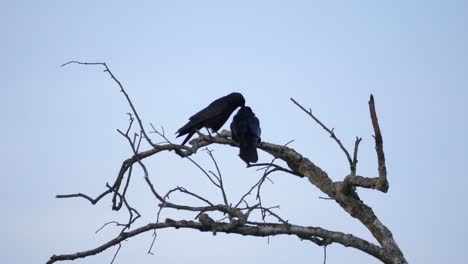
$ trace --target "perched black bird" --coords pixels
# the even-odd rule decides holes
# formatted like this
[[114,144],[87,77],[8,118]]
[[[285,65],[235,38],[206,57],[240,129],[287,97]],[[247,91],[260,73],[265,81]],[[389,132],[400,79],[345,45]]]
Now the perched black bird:
[[232,93],[214,101],[209,105],[194,115],[190,117],[189,122],[179,129],[176,133],[178,133],[177,137],[188,134],[182,143],[183,146],[193,135],[197,131],[204,127],[209,128],[214,132],[215,132],[221,128],[235,109],[239,107],[243,107],[245,104],[245,100],[241,93]]
[[257,148],[256,150],[257,143],[261,141],[260,134],[261,136],[261,132],[259,120],[252,111],[251,107],[242,107],[237,113],[234,117],[232,122],[230,126],[233,140],[240,142],[240,148],[239,155],[248,165],[250,161],[254,163],[258,161]]

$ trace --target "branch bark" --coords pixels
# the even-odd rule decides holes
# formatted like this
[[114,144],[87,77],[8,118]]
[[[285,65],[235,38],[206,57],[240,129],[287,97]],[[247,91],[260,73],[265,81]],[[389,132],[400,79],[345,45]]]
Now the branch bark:
[[[378,190],[386,193],[389,188],[389,184],[387,178],[387,174],[385,161],[385,157],[383,149],[383,141],[377,116],[375,108],[375,102],[372,94],[369,101],[369,109],[372,123],[374,131],[375,147],[377,155],[378,165],[378,177],[370,178],[369,177],[357,176],[352,174],[347,176],[344,181],[345,185],[345,188],[350,188],[354,186],[372,189]],[[358,144],[356,142],[356,147]]]
[[53,255],[47,263],[50,264],[64,260],[74,260],[98,254],[109,248],[117,245],[127,239],[152,230],[170,228],[177,228],[194,229],[203,232],[237,234],[248,236],[263,237],[281,235],[293,235],[303,240],[314,242],[315,238],[319,237],[330,243],[335,242],[347,247],[352,247],[363,251],[387,263],[391,263],[391,259],[388,255],[386,251],[375,245],[352,235],[339,232],[331,231],[318,227],[306,227],[294,225],[274,224],[269,224],[257,223],[257,225],[240,225],[237,223],[222,223],[205,220],[201,222],[180,220],[182,221],[177,221],[170,219],[166,219],[164,223],[152,223],[128,232],[121,233],[120,235],[106,243],[96,248],[89,250],[72,254]]

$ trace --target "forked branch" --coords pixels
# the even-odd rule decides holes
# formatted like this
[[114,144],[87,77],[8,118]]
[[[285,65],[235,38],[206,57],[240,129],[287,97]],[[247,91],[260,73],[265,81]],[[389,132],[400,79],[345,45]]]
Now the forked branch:
[[351,175],[355,175],[356,173],[357,158],[358,146],[362,139],[358,138],[357,138],[355,142],[354,153],[353,159],[351,156],[349,152],[338,137],[336,135],[333,128],[331,129],[330,129],[321,121],[313,114],[311,109],[308,110],[300,104],[294,99],[290,98],[291,101],[302,110],[307,114],[318,124],[322,127],[339,146],[340,148],[344,153],[346,157],[350,167]]

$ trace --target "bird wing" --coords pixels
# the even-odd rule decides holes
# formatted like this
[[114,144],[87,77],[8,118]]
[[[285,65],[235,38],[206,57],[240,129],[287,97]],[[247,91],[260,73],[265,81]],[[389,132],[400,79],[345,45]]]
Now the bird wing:
[[205,122],[216,117],[226,108],[227,102],[223,102],[221,99],[216,100],[206,107],[190,117],[189,122],[179,129],[176,133],[179,133],[178,137],[179,136],[186,134],[195,129],[199,129],[206,125]]
[[189,120],[196,122],[200,120],[205,120],[213,118],[223,113],[227,107],[228,103],[220,98],[220,99],[216,100],[206,107],[190,117]]
[[248,124],[249,128],[249,132],[253,135],[259,138],[260,138],[261,132],[260,124],[259,123],[259,119],[257,117],[253,116],[253,117],[249,119],[249,123]]

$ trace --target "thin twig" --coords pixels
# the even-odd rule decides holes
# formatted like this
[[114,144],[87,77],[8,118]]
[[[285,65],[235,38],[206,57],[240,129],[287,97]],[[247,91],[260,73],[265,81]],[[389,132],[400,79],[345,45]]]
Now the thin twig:
[[316,117],[313,114],[311,109],[308,110],[306,109],[294,99],[290,98],[291,101],[302,110],[307,114],[317,123],[326,131],[329,133],[331,138],[336,141],[336,142],[345,154],[350,166],[351,171],[352,169],[353,161],[348,151],[344,146],[341,141],[337,138],[334,132],[334,129],[330,129],[325,125]]
[[323,246],[324,255],[324,259],[323,264],[326,264],[327,256],[327,245]]
[[79,197],[83,198],[87,200],[92,204],[94,205],[95,204],[104,197],[108,194],[112,193],[112,191],[110,188],[102,193],[97,197],[94,199],[85,194],[81,193],[73,194],[60,195],[56,195],[56,198],[75,198]]
[[[216,168],[217,172],[217,177],[219,184],[219,189],[221,190],[224,202],[225,205],[228,206],[230,206],[229,205],[226,193],[224,188],[222,176],[221,172],[216,160],[213,155],[212,152],[214,151],[212,151],[207,148],[205,149],[210,157]],[[214,173],[213,174],[214,176]]]
[[71,61],[61,65],[63,67],[70,64],[91,65],[101,65],[105,68],[104,72],[107,72],[113,80],[117,83],[120,88],[121,91],[124,95],[136,118],[138,123],[139,123],[140,129],[148,143],[153,147],[157,146],[151,140],[148,136],[145,130],[140,117],[139,116],[129,96],[121,83],[114,75],[109,68],[105,62],[99,63],[92,63],[75,61]]
[[179,186],[169,191],[164,197],[165,199],[169,198],[169,195],[174,192],[177,191],[187,194],[196,198],[210,205],[211,206],[213,206],[213,203],[212,203],[208,200],[202,197],[201,196],[189,191],[185,188],[183,187],[179,187]]
[[111,221],[104,224],[104,225],[94,232],[97,234],[98,233],[102,230],[107,226],[111,224],[115,224],[117,226],[121,224],[115,221]]
[[121,242],[120,244],[119,242],[118,247],[115,253],[111,262],[111,264],[113,264],[117,256],[120,251],[121,247]]
[[353,159],[351,167],[351,173],[352,175],[356,175],[358,159],[357,160],[358,155],[358,151],[359,145],[362,140],[362,138],[356,137],[355,145],[354,148]]
[[[131,148],[134,155],[135,158],[136,156],[136,161],[140,166],[143,169],[145,181],[148,183],[154,196],[160,201],[163,202],[164,200],[160,194],[155,190],[154,186],[151,182],[149,178],[149,174],[147,169],[139,157],[138,149],[141,141],[140,140],[136,147],[134,141],[131,140],[128,134],[125,134],[119,130],[117,130],[122,136],[126,138]],[[113,209],[115,210],[119,210],[122,204],[122,202],[116,205],[115,200],[115,195],[114,196],[113,202],[114,200]],[[118,177],[117,181],[118,180],[122,181],[122,177]],[[114,194],[117,194],[117,190]]]
[[157,230],[156,228],[153,232],[153,238],[150,246],[148,250],[147,254],[154,255],[154,252],[153,254],[152,250],[156,241],[157,235]]
[[207,171],[200,165],[190,157],[186,157],[186,158],[199,168],[211,182],[214,185],[219,188],[220,188],[220,184],[215,181],[213,179]]

